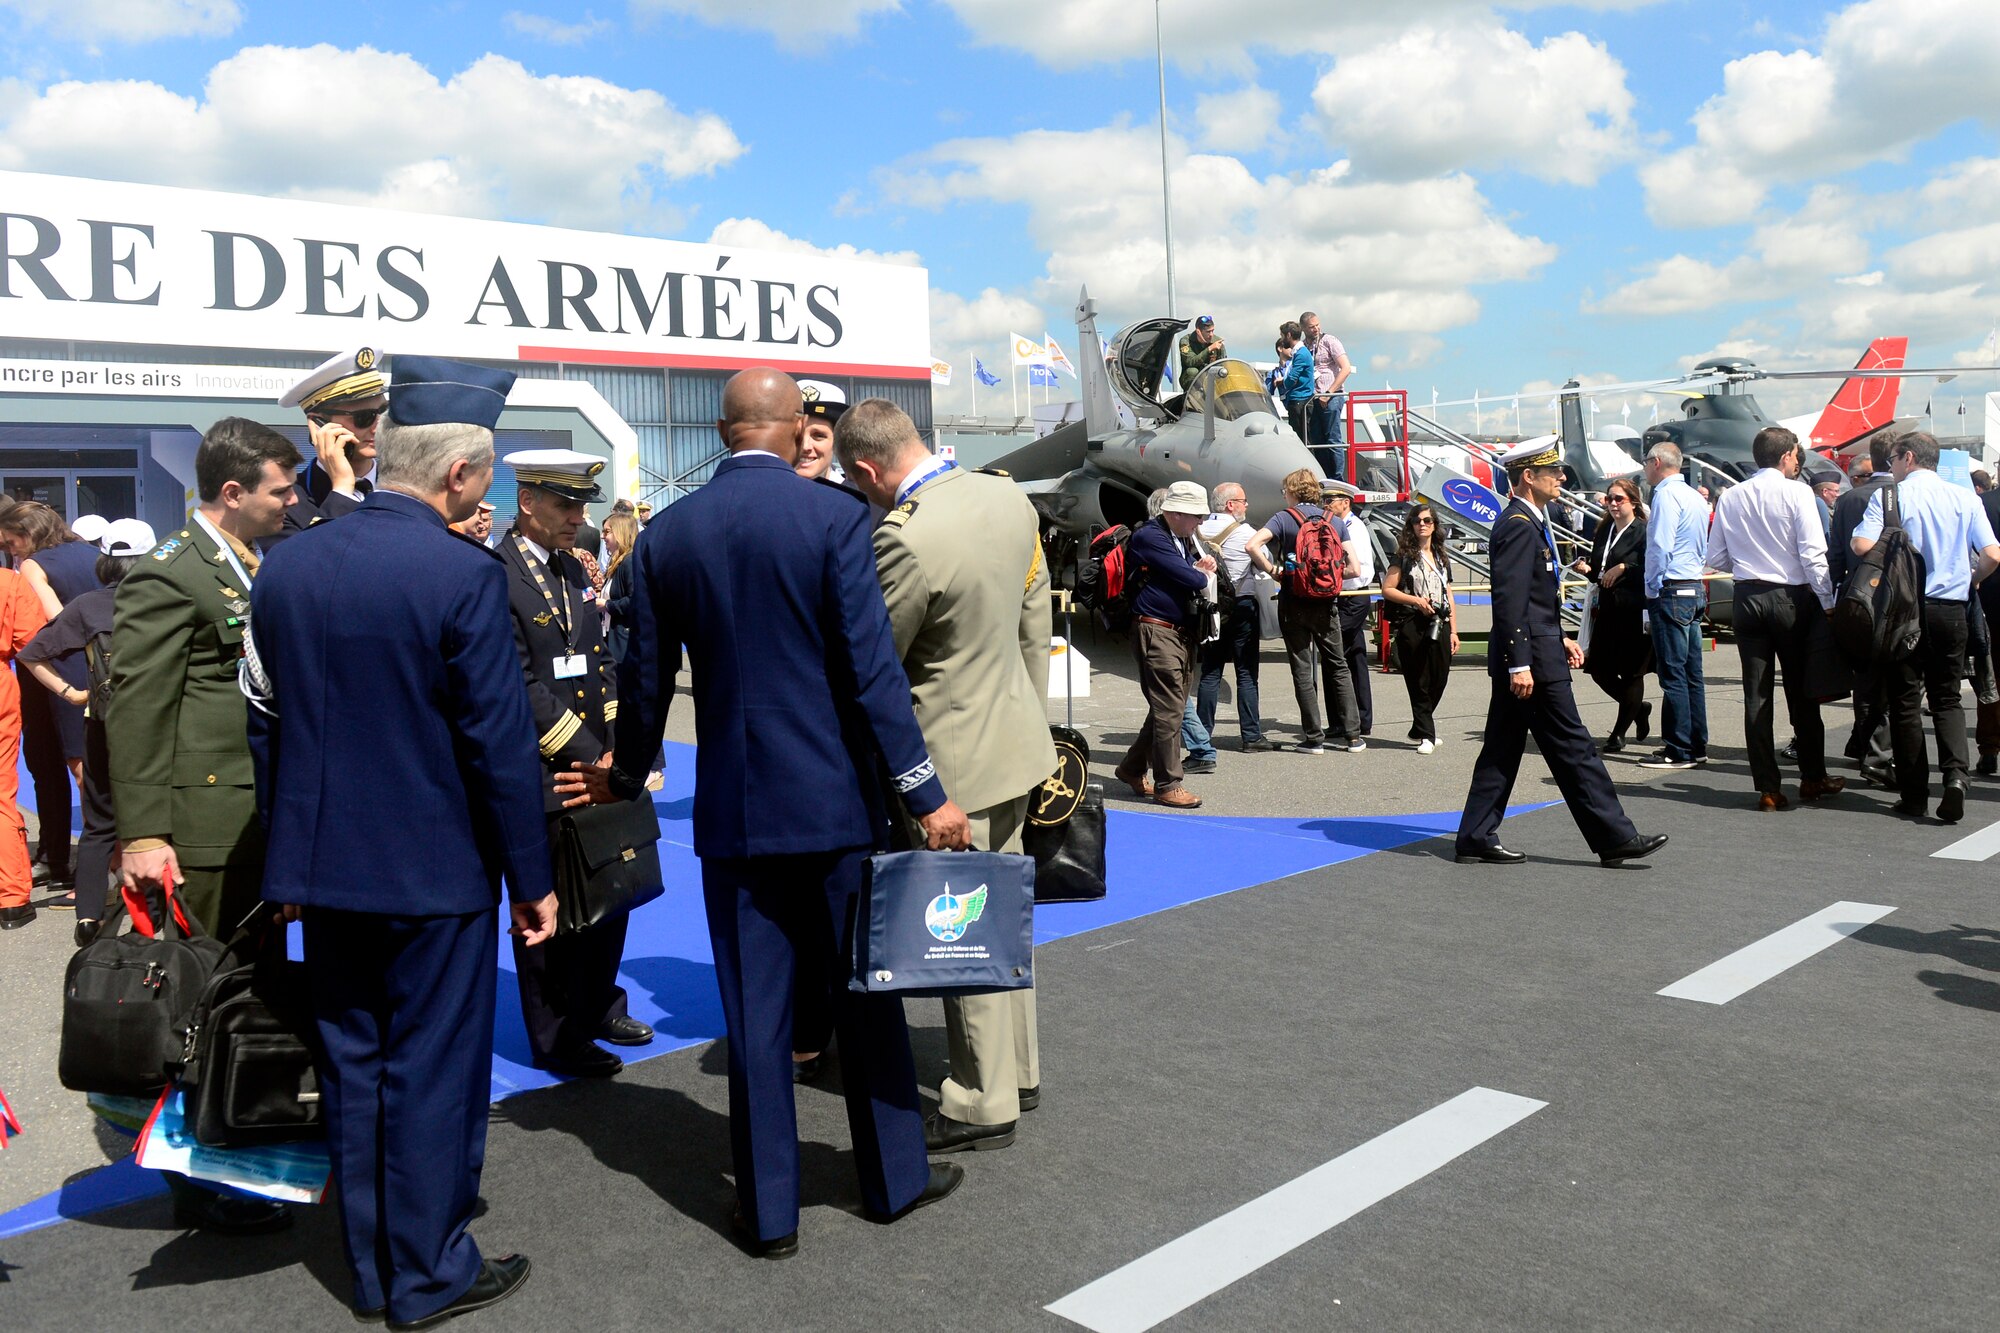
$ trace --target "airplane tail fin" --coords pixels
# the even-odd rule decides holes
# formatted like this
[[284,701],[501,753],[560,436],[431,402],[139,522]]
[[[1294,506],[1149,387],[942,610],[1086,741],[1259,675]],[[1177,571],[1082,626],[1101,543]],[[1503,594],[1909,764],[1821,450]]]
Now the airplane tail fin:
[[[1819,449],[1834,449],[1891,423],[1895,418],[1901,380],[1896,378],[1852,378],[1844,380],[1811,429],[1808,446]],[[1907,337],[1876,338],[1857,363],[1855,369],[1901,369],[1905,364]]]
[[1104,343],[1096,328],[1096,307],[1084,287],[1080,292],[1075,312],[1079,346],[1075,365],[1080,379],[1085,428],[1089,438],[1102,440],[1120,428],[1103,350]]

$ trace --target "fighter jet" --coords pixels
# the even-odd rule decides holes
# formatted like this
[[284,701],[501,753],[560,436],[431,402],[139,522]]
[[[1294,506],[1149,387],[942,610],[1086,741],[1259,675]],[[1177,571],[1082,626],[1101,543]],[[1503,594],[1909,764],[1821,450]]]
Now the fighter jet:
[[[993,462],[1024,486],[1051,533],[1085,541],[1097,529],[1144,520],[1148,495],[1176,480],[1192,480],[1210,491],[1225,480],[1243,485],[1254,522],[1283,509],[1282,478],[1297,469],[1321,470],[1288,423],[1277,416],[1261,376],[1245,361],[1226,358],[1205,369],[1177,394],[1161,401],[1159,387],[1186,320],[1151,318],[1124,328],[1112,339],[1106,358],[1088,354],[1103,345],[1096,327],[1096,306],[1084,289],[1076,307],[1083,417]],[[1134,424],[1121,425],[1118,408],[1121,402]]]

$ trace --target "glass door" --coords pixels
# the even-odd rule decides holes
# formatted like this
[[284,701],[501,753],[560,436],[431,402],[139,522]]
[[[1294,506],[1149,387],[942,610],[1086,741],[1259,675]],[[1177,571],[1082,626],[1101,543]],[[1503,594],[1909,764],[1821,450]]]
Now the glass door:
[[55,509],[66,521],[76,516],[69,503],[70,490],[68,473],[0,473],[0,491],[15,501],[36,501]]

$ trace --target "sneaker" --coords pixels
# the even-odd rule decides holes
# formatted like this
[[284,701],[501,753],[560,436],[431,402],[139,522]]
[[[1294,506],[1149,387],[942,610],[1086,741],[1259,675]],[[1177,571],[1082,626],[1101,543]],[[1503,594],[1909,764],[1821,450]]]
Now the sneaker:
[[1214,758],[1185,758],[1183,764],[1184,772],[1194,774],[1206,774],[1215,772],[1218,764]]
[[1420,755],[1430,755],[1435,750],[1435,743],[1429,739],[1425,739],[1418,744],[1417,751]]
[[1292,747],[1295,753],[1311,755],[1321,755],[1325,753],[1325,745],[1320,742],[1301,742]]
[[1265,738],[1260,737],[1242,741],[1241,748],[1243,752],[1262,752],[1275,751],[1285,748],[1279,743]]
[[1693,769],[1698,765],[1695,759],[1675,759],[1663,754],[1642,761],[1640,767],[1652,770],[1668,770],[1679,771]]
[[1352,753],[1365,751],[1368,747],[1366,741],[1361,737],[1357,736],[1349,740],[1343,748],[1348,752]]

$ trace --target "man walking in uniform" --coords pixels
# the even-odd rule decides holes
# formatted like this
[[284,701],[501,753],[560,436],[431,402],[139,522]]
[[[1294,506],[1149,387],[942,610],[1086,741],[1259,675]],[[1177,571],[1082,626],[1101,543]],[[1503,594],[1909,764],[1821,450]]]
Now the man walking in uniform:
[[[497,548],[509,572],[509,603],[515,641],[525,673],[539,749],[549,775],[544,794],[552,846],[561,809],[552,778],[577,762],[603,765],[611,756],[611,729],[618,714],[613,665],[605,648],[600,610],[591,581],[572,549],[588,503],[604,499],[595,477],[605,467],[603,460],[569,449],[523,450],[505,456],[518,484],[517,520]],[[594,926],[530,948],[517,938],[513,947],[524,1023],[535,1066],[572,1077],[606,1077],[620,1072],[622,1060],[595,1044],[598,1039],[629,1047],[650,1043],[654,1030],[627,1015],[627,995],[617,980],[628,924],[627,914],[620,913]]]
[[[963,849],[970,835],[966,817],[947,797],[911,707],[869,547],[870,509],[859,494],[793,473],[805,424],[798,387],[780,371],[756,367],[731,378],[717,429],[731,451],[707,484],[663,513],[635,545],[634,625],[620,670],[614,760],[609,770],[579,763],[557,788],[572,803],[640,798],[661,739],[684,649],[693,666],[697,737],[693,831],[727,1031],[732,1146],[739,1210],[733,1224],[747,1251],[775,1259],[797,1253],[799,1162],[792,1067],[793,990],[797,952],[817,950],[839,977],[868,855],[885,840],[887,816],[873,770],[879,755],[906,810],[922,826],[929,847]],[[957,1164],[929,1164],[901,998],[856,994],[836,984],[831,1001],[864,1207],[883,1221],[947,1196],[964,1178]]]
[[[1051,609],[1036,512],[1018,486],[1004,477],[965,471],[929,453],[908,416],[887,400],[867,399],[845,413],[836,430],[836,449],[849,480],[887,514],[872,536],[876,565],[898,654],[911,684],[912,702],[940,780],[968,812],[973,848],[1019,854],[1030,795],[1055,769],[1057,758],[1046,724]],[[1040,1079],[1034,991],[1030,988],[944,999],[952,1074],[940,1086],[940,1109],[925,1127],[931,1152],[1002,1148],[1013,1142],[1020,1112],[1038,1105]]]
[[1607,867],[1651,854],[1667,841],[1666,835],[1639,835],[1623,812],[1593,740],[1577,714],[1569,673],[1584,662],[1576,641],[1564,637],[1559,617],[1559,563],[1545,508],[1560,492],[1564,478],[1558,446],[1533,440],[1502,455],[1513,496],[1493,530],[1490,551],[1493,626],[1489,643],[1489,670],[1493,681],[1485,732],[1456,839],[1458,863],[1518,864],[1527,857],[1500,844],[1498,833],[1529,734],[1533,734],[1572,815],[1592,849]]
[[490,1034],[496,982],[495,910],[505,876],[515,935],[532,948],[553,933],[555,908],[543,810],[544,779],[508,610],[508,572],[498,556],[446,529],[471,515],[492,481],[492,431],[515,375],[436,358],[399,357],[391,389],[391,424],[382,437],[381,485],[351,517],[301,533],[275,550],[252,598],[257,628],[244,666],[261,799],[272,847],[264,898],[299,910],[318,1032],[330,1154],[357,1317],[420,1329],[507,1298],[529,1275],[524,1256],[485,1260],[467,1230],[478,1201],[490,1096]]
[[[105,721],[116,828],[122,848],[121,883],[149,891],[168,881],[207,934],[226,939],[254,911],[261,897],[267,852],[253,782],[244,700],[236,682],[260,564],[254,544],[276,533],[293,499],[298,450],[282,435],[244,418],[225,418],[210,429],[194,456],[199,502],[188,525],[166,538],[118,584],[114,613],[113,701]],[[232,1232],[268,1230],[290,1222],[284,1205],[219,1193],[170,1173],[177,1216],[186,1223]]]

